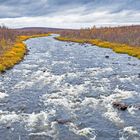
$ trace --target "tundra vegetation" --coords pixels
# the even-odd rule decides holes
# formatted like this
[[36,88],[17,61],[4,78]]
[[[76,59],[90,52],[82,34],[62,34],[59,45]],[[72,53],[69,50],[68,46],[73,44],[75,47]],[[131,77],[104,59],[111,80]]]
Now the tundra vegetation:
[[23,59],[27,51],[26,46],[24,43],[24,41],[30,38],[37,37],[47,36],[50,34],[47,32],[58,33],[62,36],[56,38],[59,40],[64,41],[70,41],[80,43],[89,43],[93,45],[95,45],[106,48],[110,48],[114,51],[118,53],[125,53],[138,58],[140,59],[140,25],[135,26],[131,26],[113,27],[106,27],[96,28],[96,27],[84,29],[76,30],[61,29],[41,28],[35,28],[15,29],[10,29],[4,26],[0,26],[0,72],[2,72],[12,67]]
[[67,30],[60,32],[61,36],[56,38],[59,40],[64,41],[70,41],[80,43],[89,43],[93,45],[95,45],[106,48],[110,48],[114,51],[118,53],[123,53],[136,57],[140,59],[140,25],[134,25],[136,26],[131,26],[113,27],[106,27],[96,28],[95,26],[92,28],[83,29],[79,30],[71,30],[67,31]]
[[[25,43],[22,41],[28,40],[26,39],[32,38],[44,36],[48,36],[49,34],[37,32],[31,31],[33,32],[22,32],[22,33],[16,30],[6,28],[5,26],[1,27],[0,28],[0,72],[4,72],[5,70],[10,68],[14,66],[16,64],[20,62],[24,57],[27,51]],[[37,35],[34,35],[35,34]]]

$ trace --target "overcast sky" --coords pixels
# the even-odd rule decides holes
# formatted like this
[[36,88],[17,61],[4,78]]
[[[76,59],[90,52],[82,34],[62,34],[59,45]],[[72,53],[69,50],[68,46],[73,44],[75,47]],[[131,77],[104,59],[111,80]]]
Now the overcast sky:
[[95,25],[100,26],[111,25],[134,24],[140,24],[140,0],[0,0],[0,24],[4,24],[10,27],[28,27],[32,26],[33,27],[42,27],[73,28],[78,28],[91,26]]

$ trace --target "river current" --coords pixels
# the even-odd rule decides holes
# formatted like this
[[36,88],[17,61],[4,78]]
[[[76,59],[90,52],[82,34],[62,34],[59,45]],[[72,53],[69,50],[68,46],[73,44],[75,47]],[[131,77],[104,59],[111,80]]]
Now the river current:
[[[26,42],[29,53],[22,62],[14,67],[13,69],[6,71],[6,73],[0,74],[0,140],[140,140],[140,110],[136,107],[140,105],[140,60],[129,56],[125,54],[117,54],[111,50],[87,44],[82,44],[58,41],[53,38],[57,35],[52,35],[48,37],[35,38],[27,40]],[[119,102],[131,105],[127,110],[123,111],[113,107],[112,102]]]

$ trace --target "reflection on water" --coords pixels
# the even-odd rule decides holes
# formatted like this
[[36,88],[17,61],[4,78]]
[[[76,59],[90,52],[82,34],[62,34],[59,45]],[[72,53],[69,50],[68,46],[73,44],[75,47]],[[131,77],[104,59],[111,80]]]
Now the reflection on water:
[[[134,140],[140,140],[140,111],[135,107],[139,105],[140,99],[140,80],[139,76],[140,68],[140,61],[137,59],[124,54],[116,54],[109,49],[105,49],[89,45],[81,45],[77,43],[71,43],[58,41],[52,38],[56,35],[46,37],[36,38],[25,41],[30,50],[29,55],[25,57],[25,60],[11,70],[8,71],[0,76],[0,140],[60,140]],[[116,101],[132,105],[125,111],[121,111],[113,108],[112,103]]]

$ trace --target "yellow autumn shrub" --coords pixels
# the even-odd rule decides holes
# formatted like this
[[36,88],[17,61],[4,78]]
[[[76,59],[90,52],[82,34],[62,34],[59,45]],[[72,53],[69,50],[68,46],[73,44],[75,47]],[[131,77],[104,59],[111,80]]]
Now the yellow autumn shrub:
[[25,43],[22,42],[30,38],[41,37],[50,35],[48,34],[42,34],[40,35],[24,36],[18,36],[14,45],[4,52],[0,57],[0,72],[5,71],[5,70],[10,68],[13,67],[13,66],[21,61],[26,53],[26,47]]

